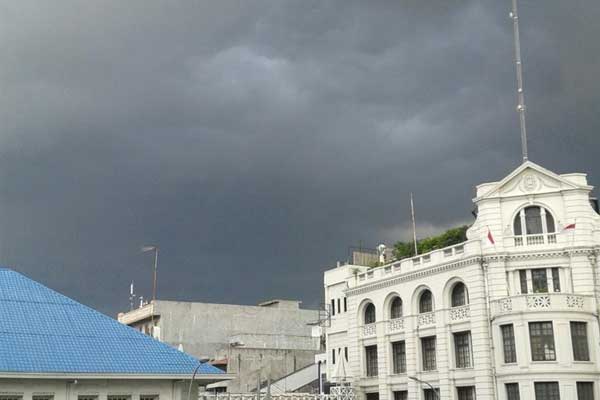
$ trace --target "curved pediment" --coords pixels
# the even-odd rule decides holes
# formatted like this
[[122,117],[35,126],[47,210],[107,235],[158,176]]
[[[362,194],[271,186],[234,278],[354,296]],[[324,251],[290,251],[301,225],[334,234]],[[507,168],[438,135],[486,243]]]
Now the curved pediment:
[[478,187],[476,202],[486,199],[493,198],[499,198],[559,192],[566,190],[574,190],[578,189],[591,190],[592,186],[587,186],[584,175],[574,175],[562,176],[554,173],[534,163],[529,161],[524,163],[505,178],[499,182],[484,184]]

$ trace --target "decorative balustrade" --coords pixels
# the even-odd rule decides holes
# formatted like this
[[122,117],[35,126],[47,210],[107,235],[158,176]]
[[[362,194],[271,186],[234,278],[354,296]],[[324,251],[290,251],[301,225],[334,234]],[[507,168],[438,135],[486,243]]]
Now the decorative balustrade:
[[374,323],[370,324],[368,324],[363,326],[362,335],[364,337],[368,337],[377,335],[376,334],[376,324]]
[[495,316],[516,312],[539,311],[577,311],[593,313],[595,309],[595,301],[593,296],[558,293],[541,293],[537,294],[518,295],[495,300],[491,302],[492,314]]
[[390,320],[388,324],[388,330],[391,334],[391,332],[396,332],[403,331],[405,328],[404,322],[404,318],[396,318],[391,320]]
[[524,245],[531,246],[550,244],[557,244],[557,237],[556,233],[549,233],[547,234],[524,235],[518,236],[514,236],[514,245],[517,247],[526,246]]
[[460,322],[471,319],[470,318],[470,308],[469,304],[464,306],[450,308],[450,322]]
[[427,313],[423,313],[418,315],[417,323],[419,327],[423,326],[432,325],[436,323],[436,319],[435,314],[434,312],[429,312]]

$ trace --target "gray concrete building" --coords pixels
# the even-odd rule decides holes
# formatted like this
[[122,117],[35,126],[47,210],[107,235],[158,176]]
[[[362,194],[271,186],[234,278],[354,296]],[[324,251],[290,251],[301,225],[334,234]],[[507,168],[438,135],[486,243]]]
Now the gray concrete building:
[[319,320],[319,310],[309,310],[300,308],[300,302],[289,300],[272,300],[255,306],[169,301],[158,300],[125,313],[120,313],[118,317],[119,322],[130,326],[199,358],[209,360],[237,378],[208,388],[210,389],[235,393],[255,390],[259,381],[263,382],[269,379],[274,381],[314,363],[315,355],[320,352],[320,338],[312,336],[312,325]]

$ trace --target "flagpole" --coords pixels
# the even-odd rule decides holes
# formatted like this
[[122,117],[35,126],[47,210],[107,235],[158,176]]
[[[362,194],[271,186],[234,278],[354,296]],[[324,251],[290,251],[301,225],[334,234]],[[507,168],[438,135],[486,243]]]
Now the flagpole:
[[411,214],[413,233],[413,239],[415,254],[415,256],[418,255],[418,247],[417,243],[416,226],[414,208],[413,194],[411,191],[410,196]]

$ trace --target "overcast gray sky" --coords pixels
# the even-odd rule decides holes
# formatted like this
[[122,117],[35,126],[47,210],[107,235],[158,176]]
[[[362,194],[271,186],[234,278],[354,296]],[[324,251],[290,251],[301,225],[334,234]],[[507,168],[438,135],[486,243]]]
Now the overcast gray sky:
[[[419,235],[427,235],[470,220],[474,184],[501,178],[520,164],[509,0],[453,0],[335,1],[288,0],[152,1],[1,1],[0,5],[0,262],[110,315],[128,307],[128,284],[135,279],[138,294],[151,295],[151,256],[138,253],[142,243],[160,244],[159,298],[251,304],[273,297],[296,298],[313,307],[321,301],[323,269],[346,257],[348,245],[388,243],[409,238],[408,192],[415,192]],[[521,0],[520,9],[531,159],[556,172],[589,172],[591,184],[600,184],[598,145],[600,122],[600,3],[596,0]]]

